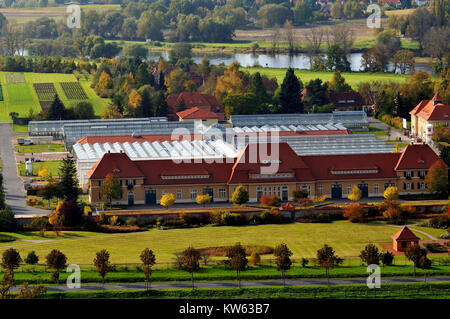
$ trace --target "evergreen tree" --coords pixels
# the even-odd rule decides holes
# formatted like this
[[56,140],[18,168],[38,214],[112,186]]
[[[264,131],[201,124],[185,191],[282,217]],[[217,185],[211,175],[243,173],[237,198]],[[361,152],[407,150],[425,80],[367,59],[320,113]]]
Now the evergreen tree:
[[65,119],[66,115],[66,110],[58,95],[56,94],[53,101],[52,102],[46,113],[45,119],[48,120],[61,120]]
[[450,166],[450,147],[448,146],[444,146],[441,151],[440,153],[440,157],[446,164]]
[[306,93],[304,99],[305,105],[311,108],[315,105],[320,106],[330,103],[326,95],[328,87],[327,83],[322,83],[323,80],[317,79],[309,81],[306,87]]
[[268,102],[269,98],[261,76],[259,72],[255,72],[251,77],[249,86],[247,92],[252,93],[254,93],[260,104]]
[[136,85],[137,88],[141,87],[141,86],[149,84],[150,85],[154,85],[153,81],[153,77],[149,71],[148,70],[148,65],[144,62],[139,65],[139,66],[136,71],[135,77]]
[[154,110],[154,116],[160,117],[161,116],[167,116],[168,110],[168,106],[166,100],[165,95],[163,90],[159,90],[155,95],[153,100]]
[[303,103],[301,100],[303,85],[296,76],[293,68],[289,68],[286,73],[285,77],[281,86],[281,90],[279,96],[280,104],[280,113],[303,113]]
[[352,90],[351,86],[350,85],[346,83],[345,79],[338,70],[333,73],[333,75],[331,80],[328,84],[328,88],[329,92],[348,92]]
[[345,53],[341,46],[337,44],[332,44],[328,49],[327,54],[327,58],[325,64],[326,69],[329,71],[335,71],[346,72],[350,71],[350,64],[348,61]]
[[59,169],[59,174],[61,179],[60,184],[60,193],[62,198],[68,200],[72,200],[75,202],[77,201],[79,193],[78,186],[77,172],[76,170],[75,163],[72,157],[68,157],[63,159],[61,165]]

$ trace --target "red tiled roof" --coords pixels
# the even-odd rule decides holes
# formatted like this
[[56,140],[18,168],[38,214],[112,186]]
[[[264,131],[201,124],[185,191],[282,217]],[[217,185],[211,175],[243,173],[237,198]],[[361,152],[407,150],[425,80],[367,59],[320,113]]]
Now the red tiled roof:
[[[292,149],[287,143],[280,143],[274,145],[278,145],[278,150],[272,147],[274,144],[248,144],[237,157],[228,182],[231,183],[257,183],[273,181],[273,177],[251,179],[249,174],[262,174],[266,175],[263,168],[278,165],[277,173],[292,173],[293,177],[277,177],[276,182],[293,182],[297,180],[314,180],[310,172],[309,168],[302,159]],[[267,145],[266,150],[261,149],[262,145]]]
[[216,119],[220,117],[216,114],[207,110],[201,109],[197,107],[193,107],[193,108],[188,109],[177,113],[180,119]]
[[293,211],[295,210],[295,206],[291,203],[290,202],[286,202],[286,203],[282,205],[282,209],[288,211]]
[[[394,170],[394,167],[400,157],[400,153],[374,153],[372,154],[350,154],[328,155],[316,155],[302,156],[302,158],[306,164],[310,167],[311,172],[315,179],[320,180],[362,179],[381,178],[397,178],[397,174]],[[362,170],[376,170],[378,171],[375,173],[370,173],[332,174],[332,171],[340,171],[351,170],[355,171]]]
[[442,104],[442,99],[437,92],[434,97],[430,100],[422,100],[410,113],[411,115],[415,115],[420,117],[426,120],[440,121],[450,121],[450,105],[446,105]]
[[428,145],[424,144],[408,144],[402,151],[399,159],[394,169],[400,170],[407,169],[427,169],[431,167],[436,161],[440,161],[446,166],[447,166],[439,157]]
[[395,234],[391,237],[395,240],[400,241],[418,241],[421,239],[415,235],[407,226],[405,226]]
[[214,96],[210,94],[203,94],[196,92],[184,92],[177,94],[172,94],[167,96],[166,101],[168,105],[168,116],[173,119],[174,115],[176,114],[177,108],[180,104],[184,105],[187,108],[197,107],[201,109],[216,113],[219,117],[220,121],[224,119],[224,108]]
[[139,168],[136,163],[137,162],[131,160],[125,153],[105,153],[102,157],[91,169],[88,173],[88,178],[93,179],[101,179],[105,177],[111,173],[120,178],[133,177],[144,177],[145,175]]
[[[80,144],[85,144],[90,143],[88,144],[101,143],[99,144],[108,143],[123,143],[127,142],[132,143],[136,142],[140,143],[147,142],[151,143],[157,141],[157,142],[172,141],[173,139],[171,134],[167,134],[163,135],[149,135],[133,136],[129,135],[125,136],[102,136],[86,137],[81,139],[76,142]],[[202,134],[191,134],[191,140],[203,140]]]

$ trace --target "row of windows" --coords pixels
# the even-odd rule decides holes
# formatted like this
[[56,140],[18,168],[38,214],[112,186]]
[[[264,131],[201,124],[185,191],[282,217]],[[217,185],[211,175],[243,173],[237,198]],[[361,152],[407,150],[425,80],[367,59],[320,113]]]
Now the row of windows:
[[[403,189],[406,190],[414,190],[415,185],[413,184],[416,184],[412,182],[410,183],[403,183]],[[420,190],[425,190],[426,188],[426,184],[423,182],[418,182],[417,185],[417,189]]]
[[[191,189],[189,193],[190,195],[190,199],[194,201],[199,194],[199,193],[198,189]],[[218,190],[218,198],[222,199],[226,198],[226,190],[225,188],[221,188],[219,189]],[[181,200],[182,198],[182,190],[177,190],[176,193],[176,198],[177,200]],[[162,190],[162,195],[163,195],[168,192],[166,190]],[[213,188],[212,190],[211,188],[210,191],[214,192]],[[210,193],[208,192],[202,191],[204,192],[202,193]]]
[[[404,177],[407,178],[411,178],[415,176],[414,171],[405,171],[404,173]],[[418,171],[417,177],[424,178],[426,175],[428,171],[424,170],[426,171]]]
[[[379,184],[373,184],[373,192],[374,194],[378,194],[380,193],[380,189]],[[317,190],[317,195],[323,195],[323,185],[318,185]],[[347,194],[349,194],[351,193],[353,188],[353,184],[347,184]],[[395,183],[384,183],[384,190],[391,186],[395,186]],[[357,186],[361,188],[362,187],[367,187],[368,189],[368,184],[358,184]],[[342,184],[333,184],[332,187],[336,187],[337,186],[342,187]]]

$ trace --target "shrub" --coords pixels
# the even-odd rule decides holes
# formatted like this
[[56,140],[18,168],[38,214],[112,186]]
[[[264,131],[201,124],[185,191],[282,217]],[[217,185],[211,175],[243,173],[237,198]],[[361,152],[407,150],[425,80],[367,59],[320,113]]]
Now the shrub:
[[380,206],[380,210],[383,211],[383,216],[388,219],[389,222],[393,224],[403,224],[411,214],[413,212],[413,208],[407,207],[402,207],[399,202],[388,200],[390,201],[386,201],[381,205]]
[[344,216],[346,219],[347,217],[350,222],[355,223],[363,223],[367,221],[367,215],[364,210],[363,205],[356,203],[349,203],[344,209]]
[[282,214],[277,210],[266,210],[261,213],[260,212],[259,218],[262,224],[273,224],[282,223],[284,220],[284,218]]
[[36,251],[30,251],[27,256],[24,261],[25,261],[25,263],[32,265],[34,265],[38,263],[39,259],[35,252]]
[[391,266],[393,264],[394,256],[393,254],[388,251],[387,251],[381,254],[381,260],[384,266]]
[[47,218],[43,217],[36,217],[32,219],[28,224],[29,227],[43,229],[41,228],[45,228],[50,225]]
[[308,198],[299,198],[297,201],[300,207],[308,207],[312,205],[313,203],[314,202],[310,199]]
[[292,192],[293,200],[297,202],[301,199],[306,198],[308,197],[308,193],[307,191],[299,190],[295,190]]
[[259,253],[255,251],[253,252],[252,253],[250,257],[250,265],[255,266],[260,266],[261,260],[261,258],[259,254],[257,254]]
[[221,223],[224,225],[229,226],[242,225],[245,221],[245,220],[241,215],[236,213],[231,213],[227,212],[221,215]]
[[101,213],[100,216],[99,220],[99,224],[102,224],[103,225],[108,223],[108,221],[107,217],[105,213]]
[[313,198],[313,202],[321,202],[326,200],[327,196],[328,195],[323,195],[319,196],[314,196]]
[[136,217],[131,217],[127,219],[125,224],[128,226],[136,226],[138,223],[138,221]]
[[309,262],[310,261],[306,258],[302,258],[301,260],[301,264],[303,268],[304,267],[305,268]]
[[424,244],[424,245],[430,252],[435,253],[445,253],[447,252],[447,248],[443,247],[441,244],[437,243],[430,243],[428,244]]
[[431,218],[429,222],[427,223],[429,227],[435,228],[448,229],[446,228],[450,227],[450,218],[448,215],[444,215],[442,216],[438,216]]
[[279,207],[281,203],[281,200],[275,195],[263,195],[262,197],[261,195],[260,201],[261,205],[266,206],[275,207]]
[[119,225],[119,220],[118,216],[111,216],[109,219],[109,221],[110,225],[114,226]]

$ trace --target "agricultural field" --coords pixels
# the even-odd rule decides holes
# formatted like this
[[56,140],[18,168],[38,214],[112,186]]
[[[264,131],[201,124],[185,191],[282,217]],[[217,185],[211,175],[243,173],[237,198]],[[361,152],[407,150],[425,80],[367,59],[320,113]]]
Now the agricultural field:
[[88,97],[79,82],[61,82],[60,84],[64,92],[67,99],[72,100],[84,100],[88,99]]
[[[327,224],[302,224],[266,225],[239,227],[206,227],[189,229],[155,230],[143,232],[120,234],[108,234],[92,237],[78,238],[70,240],[29,243],[20,242],[10,243],[10,246],[15,247],[21,254],[25,254],[34,249],[39,256],[45,256],[52,249],[59,249],[67,255],[69,263],[90,264],[96,252],[106,247],[111,255],[111,263],[139,263],[139,254],[144,248],[148,247],[156,253],[158,263],[173,262],[174,253],[181,251],[191,244],[196,248],[204,248],[231,245],[239,242],[243,245],[264,245],[273,247],[281,242],[285,242],[294,254],[293,258],[315,258],[316,251],[325,244],[331,245],[340,257],[356,257],[364,246],[369,243],[391,242],[391,237],[399,228],[384,224],[353,224],[346,221]],[[428,237],[416,232],[421,239],[428,239]]]
[[[342,75],[345,79],[348,84],[352,86],[353,90],[357,88],[357,84],[361,82],[374,81],[384,81],[403,82],[411,76],[407,75],[403,75],[387,73],[342,73]],[[270,78],[276,78],[280,86],[282,82],[286,73],[287,69],[281,69],[257,67],[249,67],[247,68],[241,68],[241,70],[250,72],[251,73],[259,72],[265,75]],[[309,81],[314,79],[319,78],[324,82],[332,80],[332,72],[317,72],[305,70],[300,70],[296,69],[295,73],[304,84]]]
[[109,102],[109,99],[103,99],[96,95],[96,94],[90,86],[90,81],[83,78],[78,81],[73,74],[48,73],[38,73],[0,72],[0,84],[2,89],[3,101],[0,100],[0,121],[10,120],[9,113],[15,111],[21,116],[27,116],[31,108],[34,113],[39,113],[50,105],[55,92],[67,108],[81,101],[89,101],[93,106],[96,115],[100,115]]
[[65,152],[65,149],[64,144],[36,144],[34,145],[15,145],[15,152],[18,154],[40,153],[45,152]]

